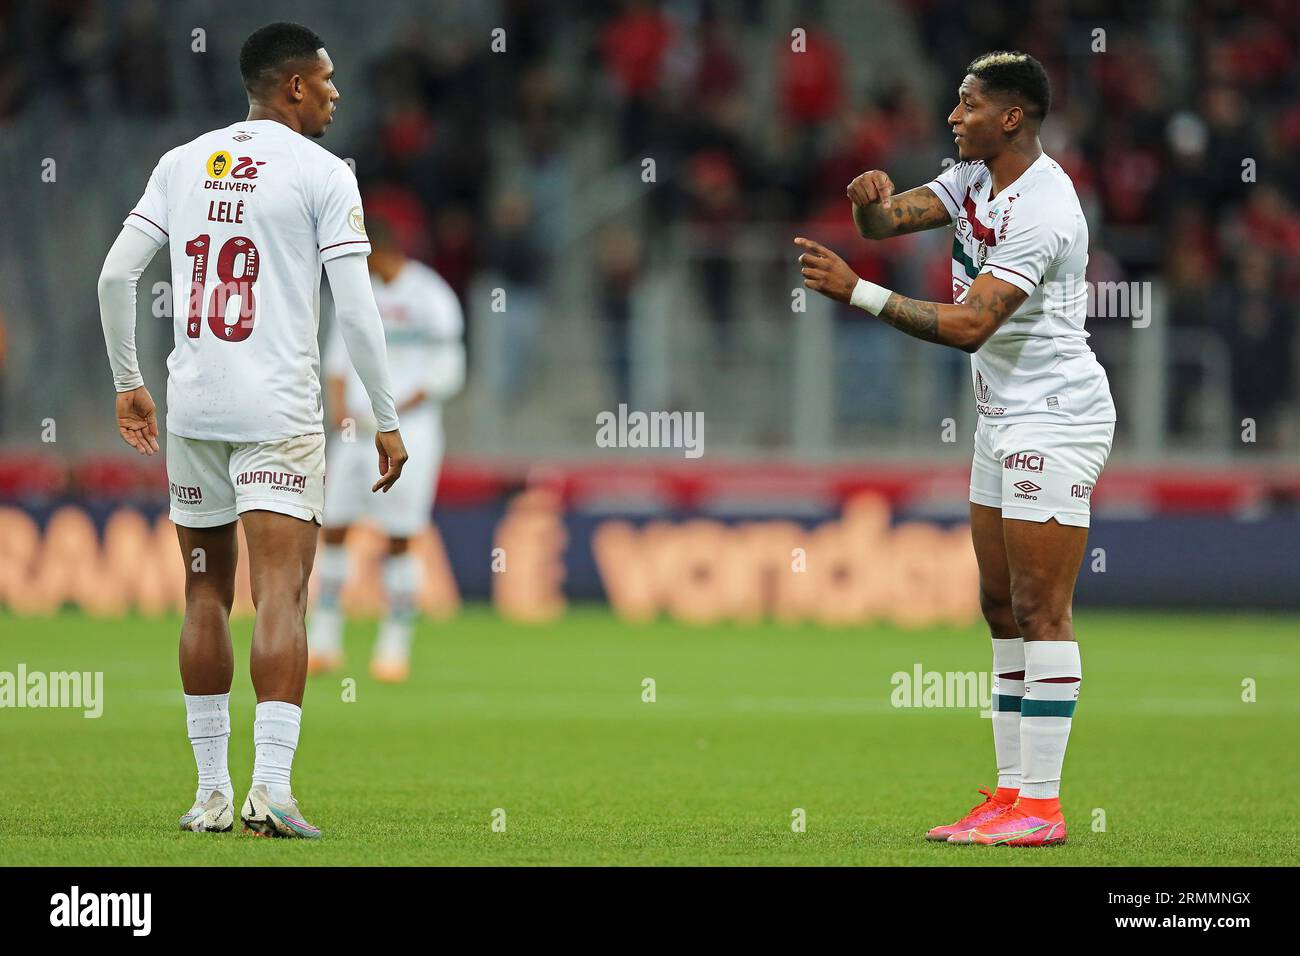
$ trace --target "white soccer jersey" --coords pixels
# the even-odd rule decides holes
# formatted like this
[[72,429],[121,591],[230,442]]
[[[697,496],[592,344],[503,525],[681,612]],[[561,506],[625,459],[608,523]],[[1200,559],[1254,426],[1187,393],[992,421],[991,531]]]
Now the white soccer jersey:
[[246,120],[206,134],[163,155],[142,197],[125,222],[170,247],[174,297],[175,346],[169,358],[167,430],[187,438],[237,442],[263,441],[323,432],[318,344],[320,274],[323,263],[341,255],[370,252],[357,185],[349,166],[317,144],[274,120]]
[[1026,291],[1028,298],[971,358],[974,387],[979,414],[997,422],[1050,422],[1075,424],[1115,422],[1115,411],[1106,374],[1087,344],[1085,275],[1088,258],[1088,228],[1071,181],[1055,161],[1043,154],[997,197],[991,197],[992,175],[982,161],[958,163],[927,185],[946,206],[956,228],[952,249],[953,301],[962,302],[977,274],[989,273]]
[[[440,275],[420,262],[408,259],[390,284],[372,273],[371,277],[376,303],[383,321],[394,404],[399,408],[420,390],[430,397],[422,406],[403,413],[403,422],[425,409],[437,412],[442,402],[456,394],[463,381],[463,314],[457,295]],[[348,356],[338,322],[333,323],[325,354],[326,375],[346,377],[345,403],[350,414],[365,414],[371,408],[367,393]]]

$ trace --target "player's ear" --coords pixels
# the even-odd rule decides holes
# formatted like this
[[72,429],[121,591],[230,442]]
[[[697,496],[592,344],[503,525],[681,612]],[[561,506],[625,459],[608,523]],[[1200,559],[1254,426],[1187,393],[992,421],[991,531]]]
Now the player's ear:
[[1024,116],[1022,107],[1017,106],[1013,106],[1004,111],[1003,126],[1004,132],[1013,133],[1017,131],[1023,121]]

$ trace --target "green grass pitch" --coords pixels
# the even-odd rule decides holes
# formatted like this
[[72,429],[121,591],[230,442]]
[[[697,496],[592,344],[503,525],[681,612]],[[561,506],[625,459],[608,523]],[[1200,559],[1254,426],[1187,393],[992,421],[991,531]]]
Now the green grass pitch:
[[[985,669],[991,652],[983,629],[900,631],[882,627],[833,631],[813,627],[626,625],[601,608],[578,608],[552,626],[516,626],[473,606],[452,622],[419,626],[413,679],[405,686],[376,685],[365,672],[374,623],[351,622],[346,640],[356,699],[346,703],[338,676],[310,678],[293,786],[306,816],[325,831],[319,842],[291,841],[178,832],[175,821],[193,795],[194,773],[176,670],[178,619],[91,620],[72,613],[39,620],[0,616],[0,671],[103,670],[105,704],[99,720],[71,710],[0,709],[0,864],[21,865],[492,865],[541,864],[1264,865],[1297,863],[1300,847],[1293,813],[1300,772],[1295,730],[1300,724],[1300,620],[1285,616],[1079,613],[1085,677],[1065,767],[1066,846],[1026,850],[926,844],[921,835],[977,803],[976,787],[994,782],[990,723],[975,709],[896,709],[889,703],[895,671]],[[234,622],[237,668],[232,704],[231,768],[241,803],[251,775],[253,698],[246,667],[251,621]],[[642,679],[654,678],[656,701],[643,703]],[[1256,681],[1257,702],[1241,700],[1245,678]],[[805,833],[790,827],[794,808],[806,811]],[[495,809],[505,810],[505,832],[491,829]]]

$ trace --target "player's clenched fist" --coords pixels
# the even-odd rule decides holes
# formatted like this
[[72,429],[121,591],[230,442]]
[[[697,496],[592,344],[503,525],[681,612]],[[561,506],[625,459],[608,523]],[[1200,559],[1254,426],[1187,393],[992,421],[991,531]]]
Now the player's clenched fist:
[[891,179],[885,172],[878,170],[871,170],[856,177],[847,188],[847,196],[856,205],[864,207],[878,202],[885,208],[889,208],[894,186]]

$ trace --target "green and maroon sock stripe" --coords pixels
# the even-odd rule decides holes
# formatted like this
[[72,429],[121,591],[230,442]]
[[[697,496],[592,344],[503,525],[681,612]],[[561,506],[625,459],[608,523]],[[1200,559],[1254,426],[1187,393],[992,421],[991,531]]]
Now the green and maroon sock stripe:
[[1059,717],[1072,718],[1077,701],[1073,700],[1055,700],[1025,699],[1021,701],[1020,712],[1022,717]]
[[993,700],[993,711],[1003,713],[1022,713],[1021,703],[1024,693],[1024,670],[1017,670],[1004,673],[994,673]]
[[1035,698],[1022,700],[1021,717],[1057,717],[1072,718],[1076,706],[1079,678],[1071,677],[1044,678],[1035,682],[1037,686]]

